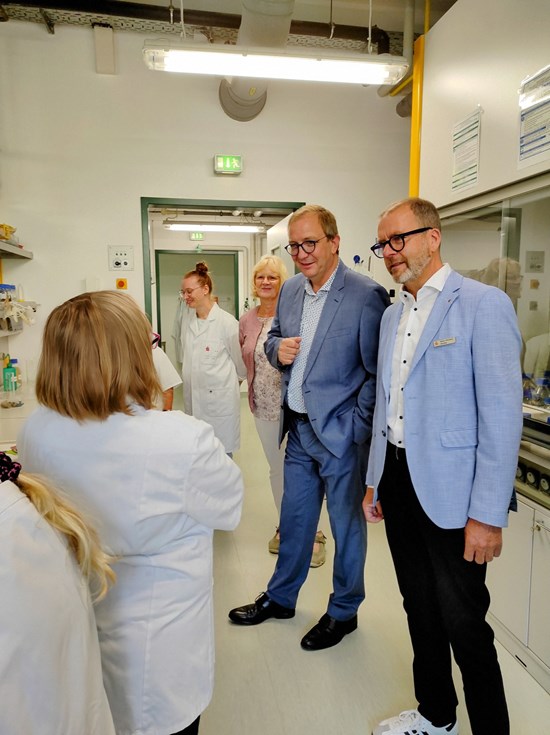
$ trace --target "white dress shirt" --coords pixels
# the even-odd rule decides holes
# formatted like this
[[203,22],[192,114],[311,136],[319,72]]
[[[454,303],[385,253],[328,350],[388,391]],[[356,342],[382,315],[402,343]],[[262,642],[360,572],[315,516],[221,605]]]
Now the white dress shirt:
[[340,260],[338,260],[336,267],[327,281],[318,291],[314,292],[309,279],[306,279],[305,288],[305,293],[300,330],[301,342],[299,351],[293,363],[287,394],[287,402],[290,409],[299,413],[307,413],[302,390],[303,378],[309,354],[327,297],[335,278]]
[[398,327],[392,360],[390,394],[388,413],[388,438],[389,442],[400,448],[405,448],[404,430],[405,418],[404,411],[403,390],[407,380],[415,351],[422,333],[438,295],[442,290],[451,271],[450,265],[445,264],[429,279],[419,291],[416,298],[402,287],[398,294],[399,299],[404,304]]

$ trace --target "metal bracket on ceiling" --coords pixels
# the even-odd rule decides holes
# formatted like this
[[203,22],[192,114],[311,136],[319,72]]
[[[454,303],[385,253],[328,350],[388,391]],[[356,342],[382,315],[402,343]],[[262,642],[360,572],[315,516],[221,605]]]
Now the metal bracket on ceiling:
[[42,8],[38,8],[43,21],[46,26],[48,33],[53,35],[55,32],[55,27],[54,23],[45,11]]

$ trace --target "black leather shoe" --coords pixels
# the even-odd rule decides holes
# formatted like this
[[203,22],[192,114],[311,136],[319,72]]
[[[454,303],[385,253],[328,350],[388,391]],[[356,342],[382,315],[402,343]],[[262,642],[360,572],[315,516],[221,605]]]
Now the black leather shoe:
[[295,609],[283,607],[270,599],[266,593],[261,593],[256,599],[254,603],[233,609],[229,613],[229,617],[232,622],[239,625],[255,625],[261,623],[270,618],[285,619],[293,618],[295,614]]
[[346,634],[350,633],[357,628],[357,614],[347,621],[339,621],[325,613],[319,621],[304,637],[301,642],[301,647],[306,650],[320,650],[328,648],[338,644]]

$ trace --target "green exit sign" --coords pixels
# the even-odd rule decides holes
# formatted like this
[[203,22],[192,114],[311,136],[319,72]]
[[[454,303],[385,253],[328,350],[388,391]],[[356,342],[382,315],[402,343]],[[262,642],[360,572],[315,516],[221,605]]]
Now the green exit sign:
[[204,240],[204,233],[202,232],[189,232],[189,237],[191,241],[200,241]]
[[233,174],[233,175],[242,173],[243,169],[243,164],[242,155],[216,154],[214,157],[214,171],[218,174]]

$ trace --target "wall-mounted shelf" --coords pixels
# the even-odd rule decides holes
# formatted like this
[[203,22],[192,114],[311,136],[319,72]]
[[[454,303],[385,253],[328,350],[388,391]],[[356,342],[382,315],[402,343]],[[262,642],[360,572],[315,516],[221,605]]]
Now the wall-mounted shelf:
[[4,241],[0,241],[0,259],[5,258],[10,258],[33,259],[33,253],[29,251],[10,244]]

